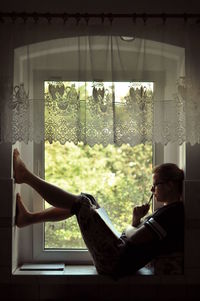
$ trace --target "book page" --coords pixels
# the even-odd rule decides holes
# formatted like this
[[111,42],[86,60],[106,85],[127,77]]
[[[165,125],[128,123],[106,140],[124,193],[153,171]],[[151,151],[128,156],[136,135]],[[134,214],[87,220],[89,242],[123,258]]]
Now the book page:
[[112,223],[107,213],[104,208],[99,208],[95,210],[101,218],[109,228],[114,234],[118,239],[119,237],[120,239],[121,233],[119,233]]

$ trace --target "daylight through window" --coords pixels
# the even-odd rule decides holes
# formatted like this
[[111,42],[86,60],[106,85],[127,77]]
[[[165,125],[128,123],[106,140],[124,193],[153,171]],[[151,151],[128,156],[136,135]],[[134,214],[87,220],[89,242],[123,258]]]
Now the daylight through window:
[[[83,192],[89,193],[95,196],[102,207],[106,209],[110,218],[117,229],[121,232],[125,229],[127,225],[131,224],[132,212],[134,206],[144,203],[148,200],[150,193],[152,170],[152,162],[153,154],[152,145],[149,143],[132,146],[128,143],[124,143],[120,145],[112,144],[103,145],[102,143],[94,143],[94,145],[88,145],[84,140],[67,142],[63,138],[63,143],[50,141],[53,143],[45,142],[45,179],[50,182],[64,189],[76,194]],[[52,102],[50,106],[54,106],[55,101],[59,102],[61,108],[74,105],[70,101],[75,96],[77,100],[75,118],[78,127],[86,113],[85,107],[86,99],[92,107],[92,100],[96,97],[103,115],[106,110],[110,99],[110,95],[112,95],[112,102],[116,107],[116,114],[123,114],[122,106],[126,97],[127,99],[130,88],[130,83],[126,82],[114,83],[96,83],[96,92],[104,91],[107,96],[107,103],[105,98],[103,103],[100,92],[94,95],[94,83],[90,82],[53,82],[45,81],[45,101]],[[55,223],[51,222],[45,223],[45,242],[44,244],[46,249],[84,249],[85,245],[81,237],[75,216],[68,219]],[[148,93],[153,94],[153,83],[136,82],[131,85],[138,93]],[[61,120],[65,116],[49,115],[49,111],[45,110],[45,124],[49,125],[48,121],[52,118]],[[72,120],[72,126],[76,125],[73,119],[73,113],[71,110],[68,121]],[[114,120],[107,120],[108,124],[110,123],[114,124]],[[66,102],[66,96],[68,96],[68,102]],[[49,205],[45,203],[45,209]]]

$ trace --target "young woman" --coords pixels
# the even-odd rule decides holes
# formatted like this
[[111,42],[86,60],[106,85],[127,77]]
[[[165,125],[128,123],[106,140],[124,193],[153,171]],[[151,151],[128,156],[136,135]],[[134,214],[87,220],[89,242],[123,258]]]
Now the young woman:
[[112,275],[116,277],[124,275],[132,274],[145,265],[158,255],[179,251],[183,251],[184,223],[184,214],[182,198],[182,188],[184,177],[183,171],[174,164],[170,163],[161,165],[155,168],[153,172],[153,184],[151,191],[157,201],[163,203],[163,207],[157,210],[142,223],[141,220],[149,211],[149,204],[138,206],[133,209],[133,214],[132,225],[125,230],[119,238],[115,236],[110,229],[97,214],[96,210],[100,207],[93,196],[85,193],[78,195],[74,195],[46,182],[29,171],[20,157],[19,151],[15,148],[13,156],[14,180],[19,184],[23,183],[27,184],[37,191],[52,207],[41,212],[32,213],[27,210],[23,204],[20,194],[17,194],[17,204],[16,225],[20,228],[31,224],[49,221],[59,221],[70,217],[75,214],[84,240],[91,254],[95,266],[99,274],[105,274]]

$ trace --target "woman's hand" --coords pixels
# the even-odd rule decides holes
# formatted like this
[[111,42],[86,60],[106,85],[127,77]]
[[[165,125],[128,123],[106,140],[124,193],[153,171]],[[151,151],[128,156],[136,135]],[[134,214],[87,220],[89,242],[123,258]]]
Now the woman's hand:
[[132,226],[137,227],[140,223],[141,218],[145,216],[148,212],[150,208],[150,205],[148,204],[143,204],[145,205],[137,206],[133,209],[132,225]]

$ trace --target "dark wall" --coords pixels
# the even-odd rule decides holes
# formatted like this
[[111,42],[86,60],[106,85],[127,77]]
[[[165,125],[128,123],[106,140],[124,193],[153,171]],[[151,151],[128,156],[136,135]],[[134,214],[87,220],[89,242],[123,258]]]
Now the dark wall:
[[64,11],[69,12],[122,12],[155,12],[159,13],[164,12],[173,13],[190,12],[195,13],[199,11],[200,13],[200,1],[196,0],[190,0],[185,1],[181,0],[168,1],[158,0],[139,0],[141,1],[127,0],[120,1],[108,0],[95,1],[93,0],[75,0],[71,1],[61,0],[56,1],[54,0],[44,0],[42,1],[38,0],[30,1],[24,0],[20,1],[8,0],[6,1],[1,1],[0,6],[0,11],[25,11],[30,12],[34,11],[47,12],[60,12]]

